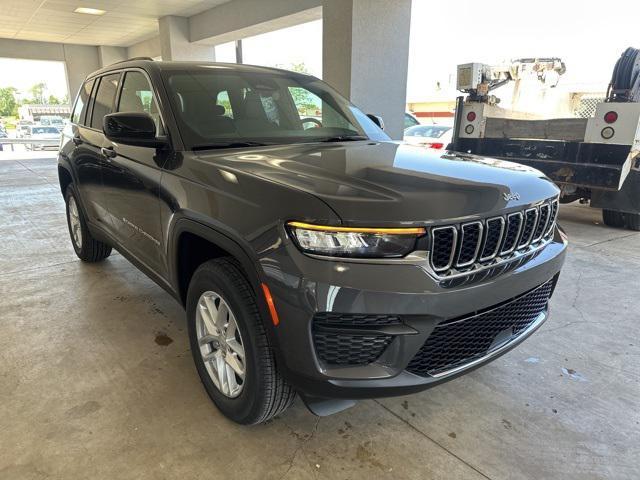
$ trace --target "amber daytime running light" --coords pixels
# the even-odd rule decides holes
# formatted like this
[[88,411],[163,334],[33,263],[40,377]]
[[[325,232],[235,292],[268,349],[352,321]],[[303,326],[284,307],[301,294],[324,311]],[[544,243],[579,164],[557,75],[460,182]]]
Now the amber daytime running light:
[[287,228],[297,247],[305,253],[335,257],[368,258],[395,258],[402,257],[414,250],[417,238],[426,234],[426,230],[422,228],[388,228],[342,227],[310,224],[296,221],[287,222]]

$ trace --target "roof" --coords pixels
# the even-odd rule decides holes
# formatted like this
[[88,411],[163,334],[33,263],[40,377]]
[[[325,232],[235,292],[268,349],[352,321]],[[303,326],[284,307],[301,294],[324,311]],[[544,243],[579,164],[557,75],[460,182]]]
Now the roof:
[[140,57],[114,63],[96,71],[91,73],[89,77],[115,70],[136,67],[150,70],[165,71],[178,71],[187,69],[198,70],[208,70],[217,68],[227,70],[233,70],[241,72],[260,73],[277,73],[291,75],[300,75],[309,77],[311,75],[277,68],[253,65],[231,63],[215,62],[187,61],[156,61],[150,58]]

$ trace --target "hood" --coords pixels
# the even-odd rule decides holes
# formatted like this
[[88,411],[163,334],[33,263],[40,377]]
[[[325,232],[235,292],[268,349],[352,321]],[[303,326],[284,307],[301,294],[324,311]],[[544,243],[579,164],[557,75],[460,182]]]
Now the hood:
[[445,219],[455,221],[488,216],[502,211],[520,208],[559,194],[558,188],[539,171],[526,166],[496,159],[429,149],[391,142],[347,142],[338,144],[300,144],[230,152],[198,152],[200,160],[235,169],[312,194],[325,202],[336,212],[343,222],[374,225],[423,224],[436,223]]

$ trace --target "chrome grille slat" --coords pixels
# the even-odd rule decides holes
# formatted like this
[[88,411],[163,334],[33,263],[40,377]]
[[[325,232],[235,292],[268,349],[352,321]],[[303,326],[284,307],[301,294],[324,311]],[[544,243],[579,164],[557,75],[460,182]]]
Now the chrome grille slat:
[[507,228],[501,250],[499,255],[506,255],[512,253],[516,248],[521,233],[523,222],[523,215],[520,211],[507,215]]
[[432,270],[439,278],[461,276],[480,270],[529,253],[543,246],[547,243],[556,223],[559,205],[558,200],[554,199],[524,210],[510,213],[505,216],[497,216],[454,225],[431,227],[429,259]]
[[542,239],[548,227],[550,216],[550,204],[546,203],[539,206],[539,214],[538,221],[533,238],[531,243],[536,243]]
[[553,231],[553,227],[554,227],[557,221],[558,207],[558,201],[557,199],[551,202],[551,208],[550,219],[549,224],[546,231],[545,232],[544,237],[546,237]]
[[[453,264],[456,248],[458,232],[454,226],[446,226],[442,227],[438,227],[431,230],[431,266],[436,272],[449,270]],[[437,245],[439,237],[441,233],[450,232],[452,236],[450,252],[445,252],[449,247],[444,248],[443,246]],[[443,263],[442,258],[448,258],[447,262]]]
[[[494,217],[486,220],[485,234],[483,241],[482,251],[479,259],[481,262],[490,260],[496,257],[500,249],[502,243],[505,227],[505,221],[503,217]],[[495,243],[494,247],[488,251],[490,235],[494,235],[496,221],[499,224],[497,228],[499,229],[497,237],[493,243]]]
[[534,207],[526,210],[524,215],[523,224],[521,231],[521,237],[519,240],[517,249],[522,249],[528,247],[534,235],[537,224],[537,220],[539,216],[538,209]]
[[[458,257],[456,263],[457,267],[463,268],[473,264],[476,260],[481,244],[482,240],[483,224],[479,221],[467,223],[461,225],[461,235],[459,245]],[[472,255],[467,254],[468,250],[474,251]]]

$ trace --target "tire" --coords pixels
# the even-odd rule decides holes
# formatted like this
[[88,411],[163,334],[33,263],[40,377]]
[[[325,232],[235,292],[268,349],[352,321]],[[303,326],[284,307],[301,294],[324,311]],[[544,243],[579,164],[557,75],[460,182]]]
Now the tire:
[[[203,263],[195,272],[190,282],[187,297],[187,317],[190,345],[196,368],[207,393],[220,411],[228,418],[240,424],[251,425],[265,422],[288,408],[295,398],[295,392],[279,373],[275,360],[256,301],[256,297],[237,262],[228,256]],[[214,328],[216,335],[207,334],[212,328],[206,328],[204,319],[209,311],[215,314],[208,317],[215,325],[227,325],[220,329]],[[225,364],[227,357],[234,359],[233,363],[244,368],[228,370]],[[224,383],[215,372],[226,371],[226,388],[217,386]],[[223,304],[227,306],[230,313],[222,316],[216,313],[222,312]],[[205,363],[203,355],[218,359]],[[214,340],[205,344],[207,338],[226,339],[222,341]],[[232,330],[239,332],[229,338],[228,332]],[[216,309],[208,309],[212,302],[216,302]],[[239,393],[232,388],[233,384],[240,389]],[[237,330],[231,326],[234,318]],[[240,350],[245,354],[240,362]],[[236,347],[230,347],[234,340]],[[243,349],[237,348],[238,342]],[[238,371],[244,371],[243,377]]]
[[602,214],[603,219],[603,223],[608,226],[614,228],[625,228],[625,217],[623,213],[618,211],[603,209]]
[[636,231],[640,231],[640,214],[636,213],[625,213],[624,216],[625,216],[626,226],[628,229]]
[[66,190],[65,197],[67,222],[70,236],[73,247],[76,254],[82,261],[90,263],[98,262],[107,258],[112,253],[112,248],[108,245],[95,239],[91,234],[87,226],[85,218],[77,200],[77,194],[73,186],[69,185]]

